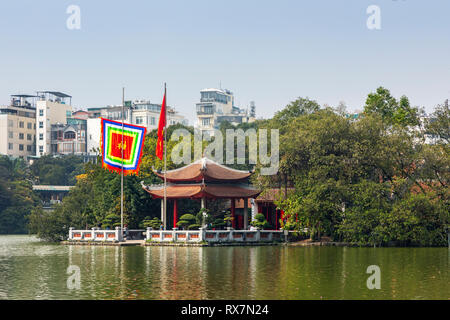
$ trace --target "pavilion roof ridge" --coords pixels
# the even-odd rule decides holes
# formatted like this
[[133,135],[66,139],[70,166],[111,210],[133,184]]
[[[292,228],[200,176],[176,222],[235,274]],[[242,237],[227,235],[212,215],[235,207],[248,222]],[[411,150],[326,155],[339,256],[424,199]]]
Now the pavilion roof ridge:
[[[233,172],[246,174],[247,173],[251,173],[255,170],[241,170],[235,169],[219,163],[211,159],[206,157],[203,157],[183,167],[178,168],[170,170],[167,170],[166,173],[172,173],[187,169],[188,168],[194,165],[198,164],[202,164],[202,168],[203,170],[207,169],[207,165],[208,163],[216,165],[225,169]],[[153,166],[151,170],[160,174],[164,174],[164,170],[155,170]]]
[[199,160],[201,160],[205,161],[205,165],[208,161],[209,162],[216,165],[228,170],[233,171],[239,173],[251,173],[254,171],[252,170],[241,170],[232,168],[214,161],[215,160],[210,159],[206,157],[203,157],[203,158]]

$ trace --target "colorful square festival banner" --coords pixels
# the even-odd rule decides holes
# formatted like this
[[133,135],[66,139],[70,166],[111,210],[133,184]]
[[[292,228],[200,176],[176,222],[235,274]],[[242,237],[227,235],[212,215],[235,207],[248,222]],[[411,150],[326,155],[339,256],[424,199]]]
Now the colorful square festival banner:
[[122,148],[123,150],[123,171],[124,175],[131,174],[138,174],[143,150],[146,128],[141,126],[132,125],[127,123],[123,123],[123,144],[122,141],[122,122],[101,118],[101,139],[102,161],[102,166],[108,170],[120,173],[122,166]]

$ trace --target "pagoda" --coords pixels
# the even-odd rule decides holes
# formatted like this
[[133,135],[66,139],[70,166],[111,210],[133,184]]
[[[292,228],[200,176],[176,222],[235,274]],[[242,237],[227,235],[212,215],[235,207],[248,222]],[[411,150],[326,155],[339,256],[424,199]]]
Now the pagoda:
[[[260,193],[260,191],[252,187],[249,181],[252,171],[237,170],[227,167],[204,157],[184,167],[172,170],[166,171],[166,197],[168,201],[173,201],[173,222],[174,228],[178,222],[177,199],[196,199],[201,201],[201,208],[206,208],[206,199],[230,199],[231,205],[232,227],[246,230],[248,226],[248,199],[255,199]],[[152,197],[161,199],[162,216],[162,220],[167,221],[163,215],[164,188],[164,184],[147,186],[143,185],[144,190],[148,192]],[[242,219],[236,222],[235,211],[236,200],[244,200],[244,214]],[[157,176],[164,180],[164,172],[153,170]]]

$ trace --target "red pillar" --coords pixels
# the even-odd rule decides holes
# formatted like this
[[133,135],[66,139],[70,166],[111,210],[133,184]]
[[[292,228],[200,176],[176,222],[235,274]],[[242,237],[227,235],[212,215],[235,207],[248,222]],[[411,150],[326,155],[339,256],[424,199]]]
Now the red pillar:
[[232,222],[232,226],[235,230],[236,226],[236,223],[235,219],[236,221],[235,212],[235,199],[233,198],[231,198],[231,217],[233,218]]
[[275,222],[275,230],[278,230],[278,211],[276,208],[275,215],[276,213]]
[[177,205],[177,200],[175,199],[174,198],[173,214],[173,228],[176,228],[177,227],[176,223],[178,222],[177,219],[178,221],[177,212],[178,214]]

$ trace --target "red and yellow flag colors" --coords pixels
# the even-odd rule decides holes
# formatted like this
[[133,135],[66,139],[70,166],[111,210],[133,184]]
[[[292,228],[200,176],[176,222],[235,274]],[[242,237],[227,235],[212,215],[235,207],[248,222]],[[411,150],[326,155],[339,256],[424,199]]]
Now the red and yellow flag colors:
[[111,171],[120,172],[123,166],[123,174],[137,174],[139,170],[146,131],[145,127],[123,123],[123,133],[122,132],[122,123],[102,118],[101,121],[101,139],[102,161],[102,166]]

